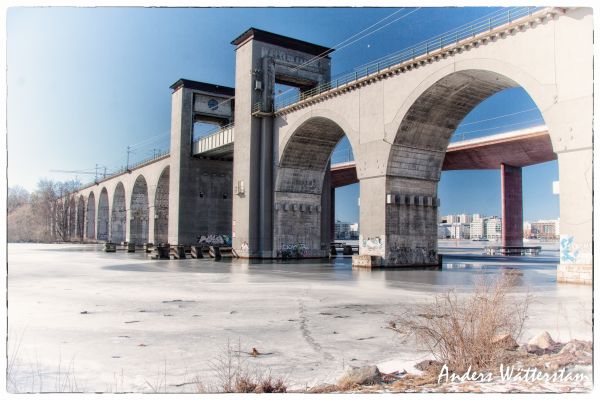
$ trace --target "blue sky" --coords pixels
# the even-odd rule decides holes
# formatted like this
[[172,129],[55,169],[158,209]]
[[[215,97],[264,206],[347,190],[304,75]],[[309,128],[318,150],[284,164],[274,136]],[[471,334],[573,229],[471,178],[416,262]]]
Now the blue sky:
[[[96,164],[111,171],[125,164],[127,145],[135,145],[132,160],[144,158],[167,144],[170,125],[170,85],[181,78],[234,86],[235,53],[230,41],[251,26],[328,46],[333,46],[399,9],[385,8],[299,8],[287,9],[265,8],[243,9],[221,8],[201,9],[129,8],[10,8],[7,15],[8,147],[8,186],[19,185],[32,190],[40,178],[73,179],[73,175],[50,173],[51,169],[93,171]],[[332,55],[333,74],[349,71],[356,66],[406,47],[493,12],[496,8],[423,8]],[[500,174],[496,171],[443,172],[439,189],[442,205],[440,213],[479,212],[490,215],[500,215]],[[490,98],[471,112],[458,130],[470,138],[538,124],[540,116],[529,96],[521,89],[511,89]],[[524,215],[527,220],[558,217],[558,198],[552,194],[552,181],[559,179],[556,161],[524,169]],[[336,204],[337,218],[348,221],[358,221],[358,185],[338,189]],[[484,122],[478,121],[516,112],[520,114]],[[79,174],[79,180],[86,182],[94,176]],[[391,19],[407,14],[412,9],[403,9]]]

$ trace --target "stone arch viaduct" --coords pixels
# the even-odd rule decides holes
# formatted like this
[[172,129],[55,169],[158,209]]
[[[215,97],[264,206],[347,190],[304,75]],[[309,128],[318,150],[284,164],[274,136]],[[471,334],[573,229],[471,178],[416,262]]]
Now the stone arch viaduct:
[[[172,86],[171,154],[77,192],[77,233],[91,239],[188,244],[212,235],[227,235],[238,256],[252,258],[275,258],[292,249],[307,257],[326,256],[330,240],[331,177],[330,164],[332,150],[345,134],[351,144],[360,186],[360,252],[354,263],[375,266],[431,265],[438,263],[436,223],[439,203],[437,186],[451,136],[464,117],[482,101],[507,87],[524,87],[541,112],[547,128],[552,151],[559,164],[561,251],[558,280],[591,280],[592,250],[592,98],[593,30],[591,8],[548,8],[530,10],[467,36],[446,43],[443,39],[419,53],[377,66],[342,82],[331,78],[329,54],[332,49],[252,28],[231,42],[236,46],[235,101],[229,101],[235,89],[184,80]],[[209,121],[223,127],[215,134],[198,142],[191,141],[194,121]],[[276,82],[297,87],[301,93],[293,101],[278,103],[274,95]],[[514,181],[520,185],[520,165],[501,164],[507,187]],[[505,223],[522,224],[522,217]],[[503,207],[514,207],[515,202],[505,201]]]

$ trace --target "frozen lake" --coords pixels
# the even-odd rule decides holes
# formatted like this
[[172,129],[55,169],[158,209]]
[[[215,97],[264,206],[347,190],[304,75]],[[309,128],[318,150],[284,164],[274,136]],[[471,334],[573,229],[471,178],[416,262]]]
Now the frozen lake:
[[151,392],[158,386],[169,392],[194,391],[194,377],[206,383],[214,382],[214,371],[209,364],[223,352],[228,340],[248,353],[254,347],[262,354],[258,357],[243,356],[249,367],[271,372],[272,376],[284,376],[291,387],[298,389],[336,380],[346,365],[376,364],[385,372],[410,367],[428,354],[415,350],[415,343],[402,343],[385,325],[403,308],[431,300],[432,294],[453,288],[461,292],[469,291],[478,276],[499,274],[509,267],[521,271],[514,290],[515,296],[528,291],[535,295],[521,342],[546,329],[557,340],[565,341],[573,338],[591,340],[592,286],[557,284],[555,277],[558,252],[556,243],[544,244],[542,255],[522,257],[487,257],[480,254],[486,242],[440,241],[440,252],[444,254],[443,269],[352,270],[350,258],[339,257],[328,262],[250,262],[241,260],[151,260],[141,253],[102,253],[98,245],[74,245],[9,244],[8,249],[8,296],[9,358],[14,355],[13,379],[19,391],[52,391],[73,389],[72,377],[76,379],[77,389],[84,391],[122,391]]

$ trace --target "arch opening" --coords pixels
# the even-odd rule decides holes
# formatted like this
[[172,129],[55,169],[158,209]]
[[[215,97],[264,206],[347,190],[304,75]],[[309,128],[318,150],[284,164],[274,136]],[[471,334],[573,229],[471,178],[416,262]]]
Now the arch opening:
[[[496,93],[475,106],[459,124],[451,139],[451,146],[462,146],[466,143],[483,143],[479,145],[474,144],[460,158],[449,146],[444,163],[438,190],[441,203],[438,230],[438,239],[452,239],[452,242],[440,242],[440,247],[455,243],[459,240],[483,241],[479,244],[503,244],[502,222],[504,218],[502,211],[502,172],[498,166],[502,163],[516,166],[522,170],[522,184],[521,197],[522,231],[517,230],[511,239],[519,245],[533,246],[538,237],[538,227],[542,226],[546,231],[543,235],[544,240],[558,240],[559,200],[553,190],[553,182],[558,180],[558,165],[549,134],[540,110],[524,88],[519,86]],[[504,143],[486,146],[486,141],[495,141],[503,136]],[[459,186],[461,191],[454,190]]]
[[169,207],[169,187],[170,169],[168,165],[163,171],[158,181],[154,203],[154,217],[155,221],[154,228],[154,241],[156,244],[161,243],[168,243],[168,229]]
[[[385,225],[377,228],[379,232],[384,232],[384,249],[386,262],[392,265],[437,264],[438,260],[437,236],[438,208],[438,184],[446,157],[448,145],[456,129],[467,115],[483,101],[506,89],[520,86],[517,82],[496,72],[484,70],[464,70],[447,75],[429,86],[414,102],[405,113],[395,135],[388,159],[384,196],[386,196]],[[522,222],[515,210],[515,217],[504,222],[512,226],[511,231],[517,230],[522,231]],[[516,207],[517,201],[514,201],[512,207]]]
[[123,184],[119,182],[114,191],[111,218],[111,242],[120,243],[126,240],[126,218],[127,214],[126,205],[125,192]]
[[108,241],[109,223],[109,206],[108,193],[106,188],[103,188],[100,193],[98,207],[97,230],[97,239],[99,240]]
[[86,225],[86,238],[91,239],[95,239],[95,232],[96,226],[95,222],[96,214],[95,196],[93,192],[90,192],[87,202],[86,213],[87,218]]
[[147,183],[144,177],[141,174],[136,180],[132,191],[130,207],[131,212],[130,233],[130,242],[140,245],[148,242],[149,222],[149,213],[148,190]]
[[333,200],[331,160],[334,149],[345,135],[343,130],[336,122],[324,117],[314,117],[307,120],[295,130],[286,145],[280,160],[276,181],[274,197],[275,210],[274,217],[274,238],[273,249],[278,257],[294,256],[309,257],[323,257],[328,254],[331,241],[335,230],[333,210]]

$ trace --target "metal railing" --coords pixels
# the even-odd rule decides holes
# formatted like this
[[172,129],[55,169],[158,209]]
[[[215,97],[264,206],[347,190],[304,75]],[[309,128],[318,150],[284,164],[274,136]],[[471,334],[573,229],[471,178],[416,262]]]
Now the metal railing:
[[215,131],[209,132],[208,136],[204,136],[193,141],[192,147],[193,149],[193,154],[198,154],[226,145],[233,143],[234,137],[234,123],[231,123],[222,127],[218,127]]
[[163,150],[157,152],[152,156],[146,158],[129,165],[130,166],[124,166],[107,174],[101,178],[96,179],[86,184],[81,186],[78,190],[85,189],[112,178],[119,175],[135,169],[139,168],[157,161],[161,159],[165,158],[170,155],[170,150]]
[[521,18],[529,16],[545,7],[513,7],[499,12],[486,18],[479,18],[469,25],[460,27],[453,30],[429,39],[405,49],[357,68],[352,72],[333,77],[330,81],[319,85],[311,89],[301,92],[293,92],[276,98],[272,110],[264,110],[261,103],[256,103],[251,111],[273,112],[289,106],[303,100],[356,81],[372,74],[376,74],[386,69],[441,49],[448,46],[456,45],[463,40],[468,39],[482,33],[491,31],[496,28],[513,22]]

